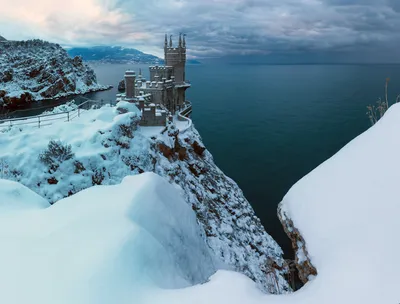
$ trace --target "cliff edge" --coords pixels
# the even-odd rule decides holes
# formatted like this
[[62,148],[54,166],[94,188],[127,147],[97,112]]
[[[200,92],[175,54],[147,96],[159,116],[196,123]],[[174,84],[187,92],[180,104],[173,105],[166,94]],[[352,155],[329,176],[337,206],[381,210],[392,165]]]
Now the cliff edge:
[[[400,227],[399,221],[400,213],[398,182],[400,178],[400,140],[398,134],[400,127],[400,105],[395,103],[378,123],[349,143],[337,153],[295,184],[283,199],[278,209],[279,216],[296,250],[296,261],[302,280],[310,283],[306,291],[313,292],[315,300],[321,292],[326,298],[332,297],[334,303],[390,303],[398,301],[396,293],[400,268],[397,256],[400,249],[397,240]],[[326,288],[316,289],[322,285],[331,287],[331,291]],[[332,303],[325,299],[323,303]]]

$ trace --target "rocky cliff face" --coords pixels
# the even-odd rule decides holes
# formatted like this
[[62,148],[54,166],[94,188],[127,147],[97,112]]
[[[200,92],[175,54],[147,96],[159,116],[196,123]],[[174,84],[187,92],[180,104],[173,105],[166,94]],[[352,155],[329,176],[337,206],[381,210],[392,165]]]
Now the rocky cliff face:
[[[38,130],[24,129],[26,130],[11,129],[0,138],[0,145],[5,148],[0,151],[0,176],[20,182],[55,204],[60,199],[71,195],[93,185],[108,185],[120,183],[124,176],[153,171],[178,187],[186,201],[196,213],[198,221],[204,232],[204,238],[219,260],[223,262],[222,268],[227,267],[245,274],[257,282],[261,289],[271,293],[284,293],[290,290],[284,278],[285,268],[281,248],[267,233],[237,184],[223,173],[215,164],[212,156],[203,144],[200,136],[193,125],[183,131],[173,124],[169,125],[162,134],[158,132],[148,134],[153,129],[138,127],[139,118],[133,113],[124,108],[116,110],[108,108],[86,112],[85,122],[80,121],[68,123],[68,129],[65,123]],[[48,147],[49,141],[58,137],[65,148]],[[25,151],[27,145],[31,149],[26,153],[15,153],[12,151]],[[51,155],[62,151],[66,152],[58,158]],[[50,151],[50,156],[42,151]]]
[[[233,266],[235,270],[245,274],[257,282],[264,289],[272,293],[282,293],[288,290],[287,284],[282,277],[284,270],[273,269],[283,267],[282,251],[273,239],[265,231],[260,221],[256,216],[251,206],[236,183],[222,172],[215,164],[211,155],[204,146],[198,132],[194,127],[189,131],[182,134],[170,131],[168,139],[153,139],[151,146],[155,160],[154,171],[160,175],[168,177],[170,181],[179,185],[184,191],[184,195],[196,213],[198,220],[205,230],[207,242],[217,255],[227,264]],[[168,163],[168,166],[158,165]]]
[[40,40],[30,40],[28,41],[4,41],[0,43],[0,104],[13,105],[18,105],[29,102],[39,100],[55,98],[69,95],[85,93],[92,91],[105,89],[107,88],[98,84],[93,69],[83,63],[80,57],[71,58],[61,46]]
[[278,216],[281,222],[286,233],[292,242],[292,247],[295,253],[295,264],[298,271],[299,277],[304,284],[308,282],[312,277],[317,275],[317,271],[310,259],[307,249],[306,243],[303,237],[297,228],[295,227],[293,222],[287,214],[283,210],[281,203],[278,207]]

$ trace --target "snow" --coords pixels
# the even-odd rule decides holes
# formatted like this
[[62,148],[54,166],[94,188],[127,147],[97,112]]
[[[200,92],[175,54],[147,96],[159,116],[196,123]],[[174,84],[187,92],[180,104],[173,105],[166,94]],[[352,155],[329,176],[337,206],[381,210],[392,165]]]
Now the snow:
[[[185,303],[198,304],[202,303],[259,304],[334,304],[338,303],[351,304],[359,303],[366,304],[387,304],[400,302],[399,281],[400,264],[397,259],[400,249],[398,234],[400,230],[400,213],[398,180],[400,180],[400,139],[397,132],[400,128],[400,104],[395,104],[376,125],[352,141],[330,159],[322,164],[295,184],[283,199],[281,206],[284,215],[291,219],[304,238],[311,261],[318,271],[318,275],[314,277],[301,289],[293,294],[276,296],[261,294],[249,280],[241,275],[225,271],[220,271],[212,277],[209,283],[181,290],[159,290],[148,295],[146,303]],[[299,260],[307,258],[300,255]]]
[[57,303],[91,304],[128,303],[142,303],[141,299],[152,291],[186,287],[198,283],[202,283],[215,271],[214,262],[203,240],[193,212],[180,196],[179,191],[163,179],[152,173],[126,177],[120,185],[92,187],[46,208],[40,204],[33,209],[27,206],[37,204],[38,200],[37,194],[13,183],[0,181],[0,201],[9,197],[8,193],[11,188],[25,193],[20,196],[14,196],[15,202],[26,207],[18,210],[0,210],[0,239],[3,247],[0,253],[0,284],[2,288],[0,295],[0,302],[17,304],[28,303],[52,304]]
[[58,106],[49,111],[46,111],[42,113],[44,114],[55,114],[69,112],[77,109],[78,107],[74,100],[73,100]]
[[[308,256],[299,256],[300,260],[309,259],[319,272],[302,289],[292,294],[280,295],[263,294],[254,282],[241,274],[225,270],[213,274],[215,269],[224,268],[209,252],[190,206],[181,198],[191,195],[175,184],[171,185],[153,173],[127,177],[119,185],[93,187],[61,200],[46,209],[47,202],[21,185],[7,181],[0,181],[0,239],[2,246],[0,253],[0,267],[1,303],[78,303],[203,304],[320,304],[341,303],[384,304],[399,303],[400,295],[398,291],[400,266],[397,259],[400,246],[397,241],[400,228],[400,212],[398,182],[400,178],[400,139],[396,131],[400,128],[400,105],[393,105],[376,125],[352,141],[335,155],[296,183],[283,199],[281,205],[282,215],[290,219],[306,241]],[[95,153],[107,153],[107,148],[98,144],[104,132],[114,134],[121,124],[131,123],[136,113],[116,115],[114,110],[101,109],[86,112],[78,121],[70,124],[67,132],[61,125],[41,130],[40,136],[33,141],[28,133],[15,132],[11,142],[0,136],[1,156],[19,168],[28,167],[35,175],[39,173],[38,162],[26,156],[38,151],[54,133],[80,149],[75,152],[81,161],[89,154],[94,157]],[[225,216],[218,226],[222,234],[246,236],[245,230],[253,224],[244,221],[233,227]],[[136,147],[130,153],[149,153],[149,148],[139,130],[129,141]],[[217,253],[216,247],[227,249],[221,239],[210,237],[207,244]],[[103,161],[111,173],[119,167],[108,158]],[[63,189],[53,192],[58,185],[46,186],[44,193],[61,193]],[[76,183],[71,176],[66,184],[62,176],[56,175],[63,187],[70,183]],[[196,180],[186,174],[185,186]],[[20,178],[31,185],[35,184],[23,174]],[[167,160],[161,159],[155,166],[163,167]],[[259,267],[253,259],[246,267]],[[165,134],[165,144],[174,139]],[[219,180],[221,186],[218,191],[228,191]],[[239,255],[243,248],[237,247],[235,253]],[[186,131],[181,140],[189,139]],[[77,173],[78,182],[85,180]],[[196,138],[196,130],[189,135]],[[168,171],[176,164],[169,164]],[[209,198],[204,195],[203,204]],[[243,206],[236,211],[245,211]],[[208,225],[217,225],[211,220]]]
[[47,208],[50,204],[44,199],[37,194],[33,192],[26,187],[20,184],[13,181],[5,180],[0,179],[0,213],[8,210],[23,209]]
[[[13,127],[5,133],[0,133],[0,178],[17,181],[26,186],[49,202],[56,205],[64,198],[96,185],[115,185],[120,183],[125,176],[134,175],[144,172],[154,172],[165,178],[172,184],[180,186],[182,195],[187,205],[195,211],[202,235],[215,256],[226,264],[228,268],[245,274],[257,282],[257,286],[267,292],[277,292],[273,275],[266,274],[268,259],[274,260],[279,266],[283,264],[282,250],[265,230],[237,184],[223,173],[215,164],[211,154],[205,149],[201,155],[194,151],[195,144],[203,148],[202,139],[189,119],[183,122],[176,121],[166,127],[143,127],[137,126],[141,118],[133,111],[124,112],[124,104],[116,107],[105,106],[101,108],[82,111],[80,116],[66,123],[61,120],[54,121],[51,127],[36,128],[28,127]],[[72,156],[60,162],[53,168],[40,160],[39,156],[48,149],[48,145],[51,140],[55,140],[65,146],[71,146]],[[288,286],[283,277],[283,271],[274,271],[277,275],[281,292],[288,292]],[[130,108],[132,104],[125,104]]]

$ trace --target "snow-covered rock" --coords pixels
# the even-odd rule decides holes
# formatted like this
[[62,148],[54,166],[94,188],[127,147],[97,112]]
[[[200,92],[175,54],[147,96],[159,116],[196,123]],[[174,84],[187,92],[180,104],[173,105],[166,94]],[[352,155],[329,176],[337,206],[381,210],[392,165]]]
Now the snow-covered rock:
[[4,41],[0,43],[0,103],[16,105],[33,101],[60,97],[69,95],[86,93],[92,91],[108,89],[108,87],[97,84],[96,76],[92,68],[82,62],[80,57],[71,58],[63,48],[59,45],[39,40],[30,40],[28,41]]
[[14,203],[24,207],[6,210],[1,205],[0,212],[0,239],[2,246],[0,253],[0,286],[1,284],[0,302],[17,304],[30,303],[54,304],[52,303],[79,304],[140,303],[143,293],[155,288],[181,288],[205,282],[215,271],[214,261],[208,247],[201,237],[201,230],[197,224],[195,214],[180,196],[178,191],[164,179],[153,173],[148,173],[138,176],[125,177],[120,185],[92,187],[52,205],[43,206],[44,199],[39,200],[37,194],[13,182],[0,180],[0,201],[9,200],[12,187],[16,192],[11,194]]
[[[196,213],[198,222],[205,233],[205,240],[217,257],[232,269],[245,274],[257,282],[259,287],[272,293],[284,293],[290,289],[283,277],[285,268],[278,270],[284,263],[281,247],[267,234],[252,208],[235,182],[226,176],[215,164],[211,155],[204,146],[198,133],[192,124],[181,133],[173,123],[164,133],[149,132],[150,128],[137,126],[140,119],[136,112],[125,112],[130,108],[122,103],[116,108],[105,107],[97,110],[82,111],[80,117],[68,123],[56,121],[51,127],[36,129],[27,127],[21,128],[13,127],[7,132],[0,135],[0,160],[4,165],[0,176],[20,182],[53,203],[94,185],[112,185],[120,183],[125,176],[139,174],[145,172],[154,172],[165,178],[171,183],[180,186],[182,194],[186,202]],[[48,145],[55,139],[49,153]]]

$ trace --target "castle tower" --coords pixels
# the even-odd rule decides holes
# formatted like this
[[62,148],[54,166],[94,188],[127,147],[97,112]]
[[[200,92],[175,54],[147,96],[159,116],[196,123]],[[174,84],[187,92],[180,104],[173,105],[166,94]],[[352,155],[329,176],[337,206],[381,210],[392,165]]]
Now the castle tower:
[[126,98],[129,99],[133,99],[135,96],[135,87],[136,75],[134,71],[129,70],[125,72],[125,77],[124,75],[125,80],[126,94]]
[[177,47],[173,47],[172,40],[172,36],[170,36],[170,42],[168,46],[167,39],[167,35],[165,38],[164,52],[165,54],[165,66],[173,66],[174,70],[175,81],[178,83],[185,82],[185,76],[186,54],[186,46],[185,35],[182,41],[182,33],[179,36],[179,43]]

